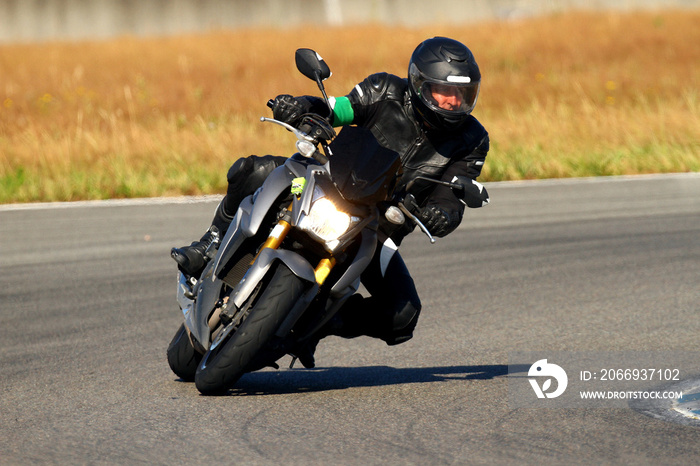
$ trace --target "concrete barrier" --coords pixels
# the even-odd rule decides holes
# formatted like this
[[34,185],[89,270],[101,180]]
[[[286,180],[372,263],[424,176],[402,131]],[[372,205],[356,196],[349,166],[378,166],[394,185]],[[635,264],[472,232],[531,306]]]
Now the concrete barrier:
[[374,22],[394,25],[415,26],[428,23],[466,23],[487,20],[505,20],[574,9],[613,9],[620,10],[674,8],[700,8],[700,0],[435,0],[160,0],[0,0],[0,42],[28,42],[56,40],[100,39],[123,35],[166,35],[222,29],[232,29],[248,27],[291,27],[306,23],[336,25]]

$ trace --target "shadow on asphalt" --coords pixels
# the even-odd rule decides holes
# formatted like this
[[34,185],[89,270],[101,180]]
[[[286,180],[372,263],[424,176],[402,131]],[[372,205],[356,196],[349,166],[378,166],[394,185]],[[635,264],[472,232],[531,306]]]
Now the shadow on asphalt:
[[[239,380],[234,388],[228,392],[230,396],[269,395],[291,394],[326,391],[360,387],[371,387],[410,384],[434,383],[455,380],[485,380],[508,375],[509,365],[476,365],[474,366],[459,366],[416,368],[395,368],[387,366],[345,367],[281,370],[277,371],[267,370],[246,374]],[[516,366],[510,365],[510,372],[527,372],[529,365]]]

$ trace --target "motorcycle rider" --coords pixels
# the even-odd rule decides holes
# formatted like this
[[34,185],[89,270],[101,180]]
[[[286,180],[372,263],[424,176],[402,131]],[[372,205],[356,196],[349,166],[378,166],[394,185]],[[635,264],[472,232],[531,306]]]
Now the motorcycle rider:
[[[489,148],[488,133],[472,114],[480,89],[481,75],[473,54],[463,43],[444,37],[434,37],[419,44],[410,58],[407,79],[386,73],[373,74],[357,85],[345,97],[331,98],[332,116],[324,101],[318,97],[279,95],[272,106],[274,118],[295,125],[307,113],[315,113],[329,118],[334,126],[355,125],[369,129],[380,144],[400,154],[404,170],[397,189],[405,189],[408,182],[414,180],[409,194],[413,195],[412,209],[433,236],[442,237],[455,230],[462,220],[464,204],[450,188],[416,179],[420,175],[451,182],[455,176],[465,176],[475,181],[480,174]],[[329,335],[351,338],[363,335],[379,338],[391,346],[411,339],[421,310],[421,304],[413,280],[400,255],[396,251],[387,264],[382,262],[382,248],[378,247],[373,259],[361,279],[371,297],[352,296],[322,332],[295,353],[306,368],[314,367],[314,352],[319,339]],[[284,163],[286,157],[250,156],[234,163],[228,173],[228,191],[216,211],[212,226],[200,240],[187,247],[173,248],[171,254],[185,274],[198,276],[206,264],[204,253],[212,240],[214,227],[223,235],[243,198],[255,191],[274,168]],[[389,239],[384,247],[395,248],[414,226],[410,220],[400,227],[383,220],[379,227]],[[489,201],[483,190],[484,205]]]

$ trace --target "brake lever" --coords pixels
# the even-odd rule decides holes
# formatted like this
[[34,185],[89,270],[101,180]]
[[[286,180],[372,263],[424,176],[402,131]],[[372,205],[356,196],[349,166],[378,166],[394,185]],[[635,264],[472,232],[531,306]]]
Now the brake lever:
[[260,121],[273,123],[281,126],[293,133],[297,138],[296,146],[300,153],[307,158],[314,157],[314,153],[317,152],[316,141],[311,137],[305,133],[287,123],[277,120],[261,116]]
[[420,228],[423,233],[427,235],[429,239],[431,244],[435,244],[436,240],[430,233],[423,223],[405,206],[403,202],[399,202],[398,205],[401,210]]

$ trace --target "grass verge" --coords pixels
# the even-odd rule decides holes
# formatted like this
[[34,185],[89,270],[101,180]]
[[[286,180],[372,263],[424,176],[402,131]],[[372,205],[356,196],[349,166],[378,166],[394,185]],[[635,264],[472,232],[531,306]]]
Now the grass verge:
[[370,73],[384,70],[404,77],[412,49],[427,36],[446,35],[465,42],[475,53],[483,74],[482,90],[475,114],[491,133],[492,146],[481,181],[672,172],[700,171],[700,27],[700,11],[667,11],[652,13],[574,13],[510,22],[460,26],[434,26],[414,29],[376,26],[274,30],[247,30],[165,38],[122,37],[114,40],[0,46],[0,203],[224,193],[227,169],[238,157],[250,154],[287,154],[292,146],[292,136],[257,120],[269,112],[264,102],[280,93],[300,94],[317,93],[315,86],[294,70],[293,52],[298,47],[313,47],[325,57],[335,74],[326,84],[330,95],[343,95]]

